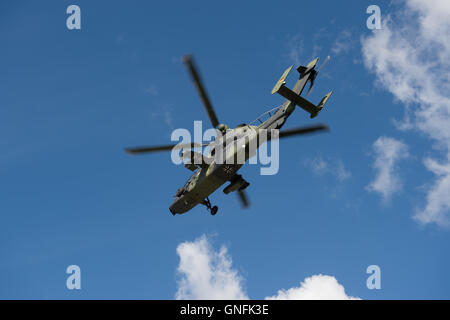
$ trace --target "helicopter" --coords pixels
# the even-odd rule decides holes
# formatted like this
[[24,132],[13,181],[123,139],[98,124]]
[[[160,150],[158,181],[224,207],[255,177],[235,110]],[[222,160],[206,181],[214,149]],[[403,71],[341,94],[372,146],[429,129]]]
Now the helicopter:
[[[249,151],[249,143],[256,141],[256,150],[267,140],[306,134],[322,131],[328,131],[328,126],[321,124],[300,127],[280,131],[287,119],[293,112],[297,106],[303,109],[310,114],[310,118],[315,118],[321,111],[332,93],[332,90],[322,98],[317,106],[300,96],[308,81],[310,85],[308,95],[311,91],[318,73],[328,60],[329,56],[318,70],[315,70],[319,58],[315,58],[305,66],[298,66],[299,77],[292,90],[286,87],[286,79],[293,66],[286,69],[272,90],[272,94],[278,93],[286,99],[283,104],[266,112],[250,124],[242,124],[232,129],[227,125],[219,122],[195,64],[192,55],[185,55],[183,60],[205,108],[213,128],[216,128],[217,136],[214,140],[207,144],[178,144],[125,148],[126,153],[133,155],[182,149],[182,159],[188,159],[184,166],[194,172],[183,187],[179,188],[169,209],[173,215],[186,213],[199,204],[204,205],[213,217],[218,211],[218,207],[210,203],[209,196],[224,184],[230,182],[222,191],[226,194],[236,192],[243,208],[247,208],[250,203],[244,190],[251,184],[236,172],[256,153]],[[210,152],[208,156],[191,150],[192,148],[208,146]],[[236,159],[240,146],[245,150],[243,161],[229,161],[229,158]],[[244,141],[243,145],[228,147],[231,142],[236,141],[236,137]],[[260,132],[269,132],[267,139],[260,139]],[[222,159],[227,161],[216,161],[219,153]],[[261,120],[263,116],[269,117],[265,120]]]

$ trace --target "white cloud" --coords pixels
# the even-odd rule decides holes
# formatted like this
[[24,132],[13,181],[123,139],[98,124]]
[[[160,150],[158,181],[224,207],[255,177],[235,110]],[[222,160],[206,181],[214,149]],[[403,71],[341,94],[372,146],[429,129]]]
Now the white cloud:
[[396,167],[398,160],[408,157],[408,147],[402,142],[392,138],[381,136],[373,143],[373,148],[375,155],[375,161],[373,165],[377,172],[375,179],[367,186],[367,190],[380,193],[385,201],[388,201],[392,196],[394,194],[402,189],[402,183],[396,171]]
[[[239,300],[244,299],[249,299],[243,287],[243,279],[239,274],[232,266],[232,260],[226,247],[222,246],[218,251],[214,251],[207,236],[204,235],[199,238],[191,242],[184,242],[177,246],[177,250],[180,260],[180,262],[177,270],[180,278],[178,284],[178,289],[176,295],[176,299],[235,299]],[[278,291],[277,295],[269,297],[265,299],[356,299],[346,295],[344,288],[334,277],[325,275],[315,275],[304,280],[299,287]]]
[[448,217],[448,213],[450,209],[450,167],[448,164],[442,165],[432,159],[428,158],[424,161],[427,169],[434,173],[437,177],[434,185],[430,189],[427,196],[427,203],[425,208],[417,212],[414,218],[422,223],[426,223],[435,222],[442,226],[449,226],[450,224]]
[[239,300],[248,298],[243,288],[242,283],[243,280],[236,270],[232,269],[232,261],[229,255],[226,247],[222,246],[217,253],[213,250],[206,236],[203,236],[192,242],[183,242],[177,248],[177,253],[181,259],[178,267],[178,271],[180,278],[176,295],[176,299],[235,299]]
[[[401,102],[405,105],[406,121],[404,128],[418,130],[433,140],[443,153],[439,155],[441,160],[425,160],[425,167],[435,174],[436,178],[427,190],[426,203],[423,208],[417,211],[415,218],[422,223],[435,223],[442,225],[450,223],[450,208],[448,199],[450,192],[450,44],[450,0],[403,0],[398,14],[393,17],[383,17],[384,25],[382,30],[374,30],[370,36],[362,39],[362,51],[366,67],[376,75],[378,83],[393,94],[396,100]],[[432,164],[442,163],[437,166]]]
[[277,295],[265,298],[272,300],[355,300],[360,298],[351,297],[347,295],[343,286],[339,284],[335,277],[319,274],[321,275],[315,275],[307,278],[301,283],[299,287],[296,287],[285,290],[279,290]]

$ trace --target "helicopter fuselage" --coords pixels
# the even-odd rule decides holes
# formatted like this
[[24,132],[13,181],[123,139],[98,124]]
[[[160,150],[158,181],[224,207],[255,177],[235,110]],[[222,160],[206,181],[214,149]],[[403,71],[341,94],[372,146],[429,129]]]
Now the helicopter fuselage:
[[[238,151],[237,148],[244,148],[249,149],[250,140],[256,139],[256,145],[258,149],[265,141],[258,139],[258,133],[265,128],[269,134],[268,139],[270,139],[270,130],[275,129],[279,129],[284,125],[286,120],[292,113],[295,108],[295,104],[287,100],[271,117],[258,126],[243,125],[231,130],[224,134],[223,137],[211,143],[209,147],[213,149],[215,144],[226,142],[227,146],[224,150],[225,155],[228,148],[233,148],[231,152],[228,152],[228,157],[224,155],[224,161],[220,164],[214,160],[207,166],[199,167],[182,188],[178,189],[174,200],[169,209],[173,215],[185,213],[197,205],[203,203],[208,197],[225,183],[233,180],[239,170],[247,160],[255,155],[245,151],[245,160],[241,164],[236,160]],[[236,137],[239,139],[245,138],[246,145],[230,145],[227,137]]]

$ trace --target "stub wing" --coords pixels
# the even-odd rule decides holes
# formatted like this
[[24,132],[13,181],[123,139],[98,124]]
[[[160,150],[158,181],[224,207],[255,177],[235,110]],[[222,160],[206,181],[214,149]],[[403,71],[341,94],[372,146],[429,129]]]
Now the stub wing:
[[230,184],[222,191],[226,194],[228,194],[231,192],[237,192],[239,200],[240,201],[243,208],[248,208],[250,204],[250,203],[246,194],[244,190],[251,184],[245,180],[241,175],[235,174],[230,180]]

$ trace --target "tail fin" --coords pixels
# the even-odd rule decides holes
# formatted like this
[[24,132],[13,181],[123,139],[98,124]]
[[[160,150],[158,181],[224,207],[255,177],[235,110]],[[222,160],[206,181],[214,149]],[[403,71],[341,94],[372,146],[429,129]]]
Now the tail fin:
[[325,104],[331,95],[332,93],[332,91],[331,91],[326,95],[324,96],[317,107],[316,111],[313,114],[312,112],[310,117],[313,118],[317,116],[323,108]]
[[272,94],[278,93],[289,101],[294,103],[298,106],[302,108],[306,111],[310,113],[311,118],[316,117],[323,108],[325,104],[333,92],[328,93],[320,102],[317,106],[300,96],[304,88],[308,81],[313,82],[317,74],[317,73],[314,69],[318,61],[318,57],[310,62],[307,66],[301,66],[296,69],[300,74],[300,78],[297,82],[292,90],[285,86],[285,80],[292,68],[292,66],[285,70],[285,71],[272,90]]
[[298,80],[293,89],[293,91],[299,95],[301,95],[303,91],[304,88],[309,81],[310,83],[310,91],[314,83],[314,81],[317,75],[315,68],[319,59],[320,58],[316,58],[309,62],[307,66],[301,66],[297,68],[298,73],[299,71],[300,76],[299,80]]

